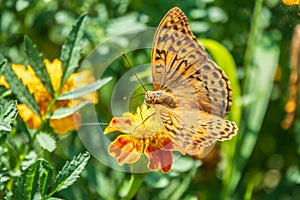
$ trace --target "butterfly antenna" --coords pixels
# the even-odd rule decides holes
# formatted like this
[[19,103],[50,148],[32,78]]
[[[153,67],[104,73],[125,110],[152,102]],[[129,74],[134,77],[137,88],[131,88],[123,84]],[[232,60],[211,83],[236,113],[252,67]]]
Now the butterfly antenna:
[[130,100],[140,96],[144,95],[146,94],[138,94],[138,95],[131,97],[125,97],[127,96],[123,97],[123,101],[124,100],[130,99]]
[[128,64],[130,68],[130,69],[133,73],[137,79],[138,80],[145,91],[146,93],[147,91],[147,90],[142,82],[137,75],[129,61],[126,55],[122,52],[121,53],[121,54],[124,58]]

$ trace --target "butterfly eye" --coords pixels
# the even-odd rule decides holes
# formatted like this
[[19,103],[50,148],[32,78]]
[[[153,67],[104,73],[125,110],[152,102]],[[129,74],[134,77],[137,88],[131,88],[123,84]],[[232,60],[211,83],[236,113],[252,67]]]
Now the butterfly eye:
[[159,98],[161,98],[163,96],[162,93],[158,93],[155,95]]

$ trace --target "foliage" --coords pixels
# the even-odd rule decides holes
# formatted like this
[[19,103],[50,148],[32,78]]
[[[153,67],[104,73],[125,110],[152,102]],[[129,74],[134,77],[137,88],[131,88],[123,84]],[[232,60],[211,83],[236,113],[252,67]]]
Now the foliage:
[[[10,89],[0,86],[0,199],[7,199],[131,199],[295,199],[299,198],[300,148],[299,107],[297,112],[294,125],[288,129],[283,129],[280,125],[285,115],[284,107],[289,95],[288,84],[289,74],[290,44],[294,28],[299,21],[299,5],[287,6],[278,0],[235,1],[210,0],[196,1],[142,1],[138,0],[126,1],[121,0],[109,1],[56,1],[19,0],[15,1],[0,1],[1,14],[0,52],[3,56],[0,61],[0,74],[5,76]],[[120,58],[110,61],[109,55],[104,54],[96,60],[102,65],[95,67],[93,73],[97,75],[103,66],[109,65],[102,78],[89,85],[62,93],[62,86],[73,73],[77,72],[83,61],[98,44],[108,44],[103,49],[120,55],[119,48],[125,52],[133,46],[138,46],[141,41],[137,38],[124,35],[113,41],[108,39],[127,31],[149,27],[156,27],[165,13],[174,6],[180,7],[187,14],[192,30],[214,60],[228,74],[233,90],[233,103],[229,118],[239,125],[239,134],[230,141],[215,145],[214,149],[202,160],[186,156],[178,158],[174,163],[170,173],[151,172],[143,174],[129,174],[107,166],[97,160],[97,153],[91,152],[94,157],[87,153],[81,137],[74,131],[62,136],[57,134],[50,126],[50,120],[58,120],[83,110],[90,105],[90,101],[83,101],[73,107],[61,107],[53,112],[56,103],[83,97],[91,92],[98,91],[100,100],[95,107],[96,117],[99,122],[109,122],[112,117],[111,105],[114,88],[123,75],[129,70],[124,59]],[[34,96],[11,69],[12,63],[30,64],[35,73],[51,96],[52,100],[45,113],[42,112]],[[45,69],[44,58],[61,58],[63,72],[59,91],[54,89],[51,78]],[[19,103],[25,104],[37,115],[41,116],[42,125],[36,130],[29,129],[27,125],[17,113]],[[150,61],[150,52],[147,48],[125,53],[133,66],[139,66]],[[147,81],[151,78],[150,70],[136,71],[143,81]],[[130,108],[136,108],[143,99],[138,97],[130,101]],[[91,140],[103,133],[93,133]],[[133,94],[140,94],[143,90],[138,88]],[[121,89],[126,90],[129,85],[122,85]]]

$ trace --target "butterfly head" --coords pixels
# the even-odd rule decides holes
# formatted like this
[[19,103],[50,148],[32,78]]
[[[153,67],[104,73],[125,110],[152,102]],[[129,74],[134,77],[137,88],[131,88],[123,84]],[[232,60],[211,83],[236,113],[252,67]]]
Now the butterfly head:
[[178,105],[177,101],[175,97],[172,93],[164,91],[147,91],[145,95],[145,103],[149,105],[160,104],[166,107],[173,108],[177,107]]
[[145,95],[145,102],[146,104],[151,105],[156,104],[156,103],[160,97],[161,98],[163,96],[161,92],[151,91],[147,91]]

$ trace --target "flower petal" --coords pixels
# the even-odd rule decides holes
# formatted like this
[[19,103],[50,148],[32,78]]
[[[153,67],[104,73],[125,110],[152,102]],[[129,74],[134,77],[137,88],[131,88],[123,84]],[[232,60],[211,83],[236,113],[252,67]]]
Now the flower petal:
[[9,89],[10,87],[5,78],[4,75],[1,75],[0,78],[0,85],[5,87],[5,88]]
[[142,143],[137,139],[131,136],[126,135],[122,135],[118,137],[110,144],[110,145],[108,149],[109,154],[116,159],[119,165],[122,165],[126,163],[128,164],[136,162],[140,157],[142,153],[143,149],[143,143]]
[[54,90],[57,91],[59,89],[62,75],[62,64],[60,60],[58,59],[53,60],[53,62],[51,62],[47,59],[44,59],[44,62],[46,66],[47,71],[50,77],[51,82]]
[[77,112],[72,115],[59,119],[51,119],[50,121],[50,125],[54,130],[57,134],[62,135],[68,133],[69,131],[76,130],[76,129],[79,123],[80,125],[81,120],[81,116],[79,112]]
[[30,129],[37,129],[41,124],[41,118],[28,108],[27,105],[23,104],[18,104],[17,106],[19,115]]
[[150,170],[160,170],[164,173],[168,173],[171,170],[173,157],[172,152],[170,151],[163,150],[159,148],[155,145],[151,144],[149,144],[145,150],[147,156],[149,160],[148,167]]
[[109,127],[108,125],[104,131],[104,134],[107,134],[115,131],[119,131],[125,133],[131,133],[133,129],[132,122],[129,118],[121,117],[116,117],[112,119],[109,125]]
[[16,74],[19,79],[21,80],[24,86],[28,87],[29,91],[33,94],[36,101],[39,105],[41,103],[45,105],[45,104],[49,104],[52,98],[51,96],[44,86],[41,81],[36,75],[33,69],[30,65],[26,68],[25,66],[18,64],[12,64],[12,66],[11,67]]

